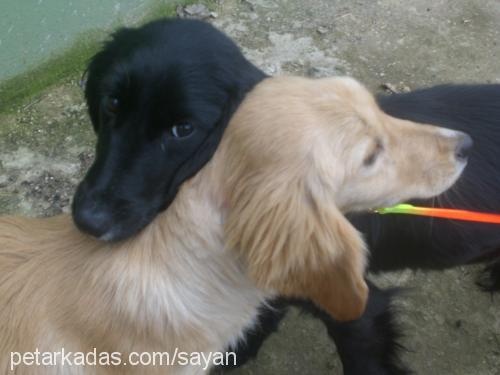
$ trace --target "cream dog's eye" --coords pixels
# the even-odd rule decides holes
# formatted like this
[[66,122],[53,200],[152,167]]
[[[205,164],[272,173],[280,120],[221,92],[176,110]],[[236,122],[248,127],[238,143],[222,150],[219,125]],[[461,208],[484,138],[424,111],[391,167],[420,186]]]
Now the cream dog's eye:
[[182,138],[190,135],[194,130],[194,128],[192,124],[188,123],[178,123],[180,124],[175,124],[170,130],[172,136],[176,138]]
[[369,155],[369,156],[364,159],[363,164],[363,165],[367,167],[372,166],[375,162],[377,158],[378,154],[379,153],[373,152]]
[[375,146],[369,154],[367,155],[363,161],[363,166],[368,167],[373,166],[375,163],[378,157],[384,149],[382,142],[378,139],[375,145]]

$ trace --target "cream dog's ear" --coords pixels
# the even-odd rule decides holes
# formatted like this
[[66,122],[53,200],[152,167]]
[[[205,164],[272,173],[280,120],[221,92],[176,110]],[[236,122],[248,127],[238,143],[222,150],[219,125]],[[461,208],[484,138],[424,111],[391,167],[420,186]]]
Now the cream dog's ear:
[[227,244],[233,249],[237,250],[246,263],[249,275],[259,287],[293,297],[305,297],[310,299],[338,320],[351,320],[359,318],[364,311],[368,295],[368,289],[363,277],[366,263],[366,251],[364,242],[357,230],[351,225],[338,209],[334,202],[320,186],[309,186],[300,178],[290,180],[284,172],[282,177],[275,174],[267,176],[260,174],[240,180],[231,195],[225,230]]

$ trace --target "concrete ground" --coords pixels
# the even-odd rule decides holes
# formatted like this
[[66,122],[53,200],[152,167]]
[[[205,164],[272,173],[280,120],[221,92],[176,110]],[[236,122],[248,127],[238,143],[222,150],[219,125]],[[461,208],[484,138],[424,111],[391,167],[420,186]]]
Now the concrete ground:
[[[390,0],[220,0],[214,5],[218,15],[214,23],[237,41],[250,59],[270,74],[294,74],[316,76],[347,74],[359,79],[376,93],[384,83],[395,90],[404,90],[446,82],[500,82],[500,3],[496,0],[416,0],[409,2]],[[92,159],[94,137],[91,131],[77,77],[69,77],[11,111],[0,113],[0,213],[16,213],[34,215],[50,215],[67,210],[73,188]],[[500,296],[493,296],[480,292],[474,284],[479,268],[469,266],[443,272],[417,272],[407,271],[377,275],[372,277],[380,287],[399,286],[413,288],[397,302],[401,310],[400,321],[406,335],[403,341],[408,350],[402,358],[417,374],[500,375]],[[280,326],[280,330],[265,343],[257,360],[236,371],[235,374],[341,374],[341,367],[333,345],[319,322],[293,310]]]

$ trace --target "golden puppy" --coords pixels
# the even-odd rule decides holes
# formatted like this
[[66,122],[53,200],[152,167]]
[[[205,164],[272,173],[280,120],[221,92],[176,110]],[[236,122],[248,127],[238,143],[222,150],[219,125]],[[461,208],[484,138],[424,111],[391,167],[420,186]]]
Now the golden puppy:
[[[363,86],[350,78],[311,79],[284,77],[266,79],[249,94],[234,116],[213,158],[195,177],[185,182],[171,206],[134,238],[118,244],[102,242],[78,233],[68,215],[45,219],[6,217],[0,219],[0,373],[7,373],[12,367],[15,374],[108,374],[201,373],[205,369],[196,365],[124,366],[131,353],[154,352],[172,353],[176,351],[205,353],[221,351],[240,338],[244,330],[253,324],[259,305],[277,293],[310,298],[338,320],[355,319],[362,314],[367,298],[367,288],[363,278],[366,260],[365,245],[360,235],[344,217],[343,213],[382,206],[415,197],[430,197],[450,187],[459,176],[466,162],[455,155],[466,138],[464,134],[396,119],[384,114]],[[12,352],[57,352],[62,350],[76,352],[121,353],[121,363],[82,366],[57,363],[43,366],[29,366],[12,362]]]

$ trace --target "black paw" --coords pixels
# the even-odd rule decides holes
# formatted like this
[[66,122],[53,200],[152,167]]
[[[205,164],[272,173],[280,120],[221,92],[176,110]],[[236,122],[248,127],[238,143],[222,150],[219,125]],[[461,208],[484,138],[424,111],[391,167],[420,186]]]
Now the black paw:
[[251,328],[246,331],[244,339],[233,348],[227,350],[236,354],[236,363],[229,363],[222,366],[217,366],[211,373],[211,375],[218,375],[239,367],[251,360],[256,358],[261,347],[264,342],[270,335],[278,330],[279,324],[286,314],[287,310],[287,302],[282,299],[278,298],[265,305],[261,306],[259,315],[256,324]]
[[334,340],[343,365],[344,375],[407,375],[413,373],[400,361],[400,355],[405,349],[400,342],[402,331],[396,320],[397,311],[391,303],[392,299],[397,292],[396,290],[382,290],[371,284],[368,304],[365,312],[361,318],[355,321],[341,323],[334,320],[327,314],[310,305],[303,305],[302,307],[323,321],[327,328],[329,336]]
[[482,271],[478,281],[477,280],[477,284],[483,291],[490,292],[500,292],[500,258],[491,263],[486,266]]

